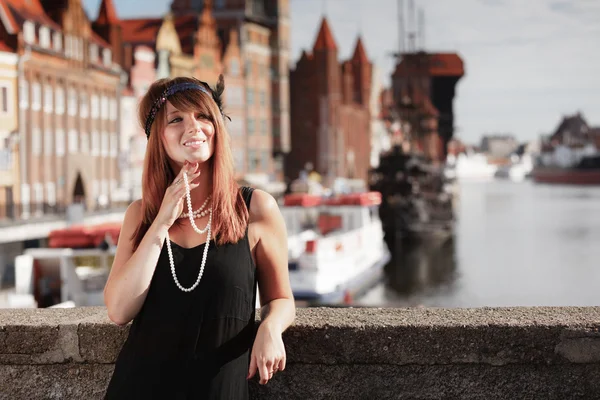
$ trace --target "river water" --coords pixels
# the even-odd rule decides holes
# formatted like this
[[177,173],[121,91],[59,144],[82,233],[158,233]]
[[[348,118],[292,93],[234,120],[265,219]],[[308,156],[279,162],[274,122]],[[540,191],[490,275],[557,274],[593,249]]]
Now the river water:
[[530,181],[515,183],[508,181],[459,183],[457,189],[456,209],[457,221],[453,239],[443,244],[431,243],[397,250],[393,260],[386,268],[385,281],[355,301],[357,305],[389,307],[418,306],[455,307],[510,306],[581,306],[600,305],[600,188],[540,185]]

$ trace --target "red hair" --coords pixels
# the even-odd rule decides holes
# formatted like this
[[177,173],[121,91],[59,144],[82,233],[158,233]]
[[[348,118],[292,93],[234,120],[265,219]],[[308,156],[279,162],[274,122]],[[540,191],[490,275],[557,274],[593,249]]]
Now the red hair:
[[[229,137],[221,111],[211,96],[199,90],[186,90],[174,94],[168,99],[174,107],[183,112],[200,112],[210,117],[215,129],[213,155],[207,162],[211,173],[212,197],[212,208],[216,211],[211,222],[216,244],[235,243],[244,237],[249,218],[249,214],[234,177],[234,169]],[[169,163],[169,158],[163,145],[162,136],[166,115],[166,104],[157,113],[149,135],[144,162],[142,182],[142,220],[132,236],[133,248],[136,249],[157,215],[166,190],[176,176]],[[160,79],[152,84],[140,102],[139,109],[139,122],[144,127],[152,105],[168,87],[174,84],[189,82],[207,86],[194,78],[179,77]]]

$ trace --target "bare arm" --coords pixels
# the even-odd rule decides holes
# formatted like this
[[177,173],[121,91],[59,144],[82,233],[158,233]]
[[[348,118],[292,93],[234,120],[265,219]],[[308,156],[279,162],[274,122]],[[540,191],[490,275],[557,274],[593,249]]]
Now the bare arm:
[[272,196],[260,190],[256,190],[252,199],[250,212],[251,218],[256,225],[259,238],[255,250],[255,254],[258,271],[258,280],[261,298],[261,317],[262,323],[275,328],[281,333],[292,323],[295,317],[295,305],[289,279],[288,262],[287,232],[284,220],[276,202]]
[[104,292],[104,300],[108,310],[108,317],[118,325],[125,325],[135,317],[144,303],[153,274],[169,227],[154,222],[150,227],[134,253],[131,237],[141,219],[141,201],[137,200],[127,208],[118,242],[115,258]]
[[[122,226],[114,262],[104,292],[104,300],[108,310],[108,317],[117,324],[122,325],[126,324],[136,316],[145,301],[162,247],[169,229],[181,213],[183,209],[183,198],[185,194],[185,185],[178,183],[174,183],[167,188],[158,213],[134,253],[131,238],[137,226],[142,219],[141,200],[136,201],[129,206],[126,212]],[[180,182],[183,174],[187,173],[191,182],[198,177],[201,171],[196,164],[190,164],[186,162],[174,181]],[[189,183],[190,190],[195,189],[199,183]]]
[[276,202],[271,195],[256,189],[252,198],[250,209],[250,218],[253,234],[259,239],[254,249],[262,307],[261,312],[262,321],[256,336],[252,351],[248,378],[252,378],[258,369],[261,384],[266,384],[276,372],[284,370],[286,363],[286,356],[282,333],[292,324],[295,317],[295,305],[289,280],[288,263],[287,234],[284,220]]

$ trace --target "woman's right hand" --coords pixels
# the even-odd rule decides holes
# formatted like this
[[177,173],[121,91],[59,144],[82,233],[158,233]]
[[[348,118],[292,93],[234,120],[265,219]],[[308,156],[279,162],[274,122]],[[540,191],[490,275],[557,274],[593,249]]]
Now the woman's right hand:
[[187,173],[190,191],[199,186],[199,183],[191,183],[200,176],[201,172],[198,164],[191,164],[186,161],[177,176],[166,190],[161,206],[155,220],[159,223],[169,228],[172,226],[183,211],[186,190],[182,174]]

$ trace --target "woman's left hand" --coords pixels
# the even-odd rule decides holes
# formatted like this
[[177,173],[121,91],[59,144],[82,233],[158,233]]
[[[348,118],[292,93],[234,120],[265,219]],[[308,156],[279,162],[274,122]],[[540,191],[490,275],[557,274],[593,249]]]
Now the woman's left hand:
[[253,346],[251,354],[249,372],[247,379],[251,379],[256,373],[258,368],[260,379],[259,383],[264,385],[272,378],[274,374],[285,369],[286,361],[286,354],[282,336],[281,329],[271,326],[264,321],[259,327]]

